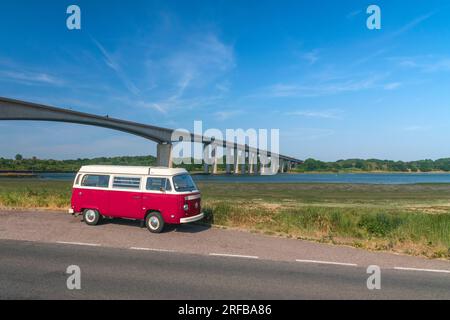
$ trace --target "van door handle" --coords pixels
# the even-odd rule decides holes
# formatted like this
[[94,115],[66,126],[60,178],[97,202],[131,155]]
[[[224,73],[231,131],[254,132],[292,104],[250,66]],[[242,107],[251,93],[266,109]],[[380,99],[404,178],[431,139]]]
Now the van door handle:
[[142,197],[138,196],[133,196],[133,199],[140,199]]

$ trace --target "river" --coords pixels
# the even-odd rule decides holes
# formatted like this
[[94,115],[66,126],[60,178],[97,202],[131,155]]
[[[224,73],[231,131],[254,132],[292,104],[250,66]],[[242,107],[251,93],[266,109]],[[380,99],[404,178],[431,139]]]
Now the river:
[[[450,173],[336,173],[315,173],[313,174],[280,174],[272,176],[250,175],[192,175],[195,181],[227,182],[236,183],[344,183],[367,184],[405,184],[428,183],[450,183]],[[57,180],[70,181],[74,179],[75,173],[39,173],[36,179],[51,180]]]

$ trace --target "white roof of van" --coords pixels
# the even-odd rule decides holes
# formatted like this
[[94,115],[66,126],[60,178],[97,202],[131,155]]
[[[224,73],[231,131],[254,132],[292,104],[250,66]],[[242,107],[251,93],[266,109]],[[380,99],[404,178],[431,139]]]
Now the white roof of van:
[[124,166],[102,165],[88,165],[86,166],[82,166],[79,172],[84,173],[94,173],[117,174],[144,175],[155,175],[170,176],[183,173],[187,173],[186,169],[178,168],[157,167],[139,166]]

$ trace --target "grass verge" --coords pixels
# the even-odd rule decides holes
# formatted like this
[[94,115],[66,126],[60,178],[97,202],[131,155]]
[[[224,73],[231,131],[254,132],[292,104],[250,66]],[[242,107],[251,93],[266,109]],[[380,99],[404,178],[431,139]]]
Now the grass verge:
[[[302,184],[269,184],[199,183],[202,194],[203,208],[207,215],[207,222],[216,225],[241,228],[252,231],[335,244],[343,244],[366,249],[389,251],[429,257],[450,259],[450,185],[408,185],[402,186]],[[71,183],[62,181],[43,181],[31,179],[0,179],[0,207],[13,208],[67,209],[70,203]]]

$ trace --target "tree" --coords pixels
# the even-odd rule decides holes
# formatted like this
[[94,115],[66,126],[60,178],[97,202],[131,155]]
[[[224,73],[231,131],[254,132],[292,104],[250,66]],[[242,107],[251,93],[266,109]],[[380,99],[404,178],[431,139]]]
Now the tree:
[[20,154],[16,154],[15,159],[16,161],[20,161],[23,160],[23,156]]

